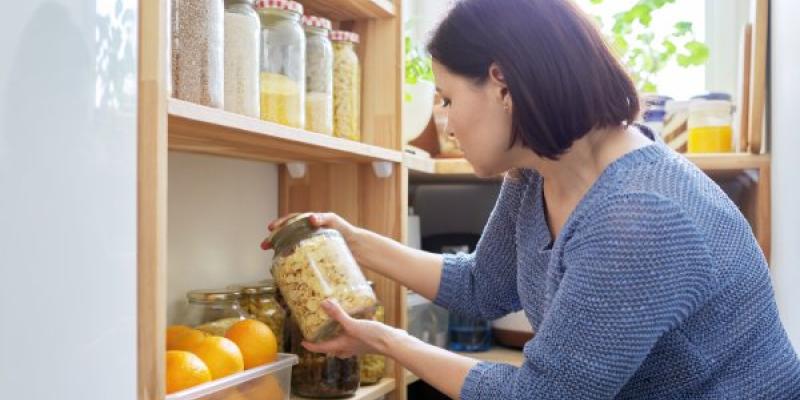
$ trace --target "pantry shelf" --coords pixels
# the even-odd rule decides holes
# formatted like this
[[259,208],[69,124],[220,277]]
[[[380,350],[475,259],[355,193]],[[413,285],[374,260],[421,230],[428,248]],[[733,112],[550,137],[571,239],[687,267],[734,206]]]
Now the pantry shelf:
[[[485,352],[469,353],[466,352],[458,353],[464,356],[472,358],[477,360],[510,364],[517,366],[521,366],[524,360],[523,352],[520,350],[501,347],[495,347],[490,350]],[[407,385],[414,383],[421,379],[409,370],[405,370],[405,381]]]
[[[358,391],[354,396],[349,398],[351,400],[376,400],[392,392],[396,388],[396,383],[394,379],[389,379],[387,378],[375,385],[362,387]],[[293,395],[291,400],[304,400],[307,398]]]
[[[464,159],[436,159],[408,154],[403,154],[404,165],[410,170],[412,179],[419,182],[474,181],[483,179],[475,177],[473,167]],[[770,166],[771,157],[767,154],[737,154],[697,154],[685,155],[685,157],[707,173],[735,172],[749,170],[761,170]]]
[[305,8],[306,14],[315,15],[320,15],[337,21],[367,19],[376,18],[390,18],[395,16],[395,7],[393,3],[387,0],[306,0],[302,2]]
[[376,161],[402,162],[402,156],[400,152],[377,146],[319,134],[243,116],[171,98],[168,103],[168,115],[169,149],[176,151],[207,154],[246,159],[250,159],[273,162],[289,162],[293,161],[335,163],[364,163]]

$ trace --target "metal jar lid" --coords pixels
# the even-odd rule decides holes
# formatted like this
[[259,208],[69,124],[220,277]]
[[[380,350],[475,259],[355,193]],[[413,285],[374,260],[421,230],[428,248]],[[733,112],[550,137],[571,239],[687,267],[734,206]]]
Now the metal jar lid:
[[295,243],[301,239],[310,235],[318,229],[311,225],[310,220],[312,213],[302,213],[290,219],[281,227],[272,232],[268,239],[274,249],[278,251],[290,244]]
[[259,281],[237,285],[243,296],[244,295],[250,295],[273,294],[276,292],[276,288],[274,280],[269,279]]
[[232,288],[230,289],[208,289],[192,290],[187,293],[187,299],[191,302],[210,303],[236,301],[240,299],[242,293],[237,289]]

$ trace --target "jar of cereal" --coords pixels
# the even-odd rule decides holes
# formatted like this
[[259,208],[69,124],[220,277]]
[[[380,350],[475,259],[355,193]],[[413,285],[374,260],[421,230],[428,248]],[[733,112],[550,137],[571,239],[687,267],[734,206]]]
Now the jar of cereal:
[[357,141],[361,141],[360,122],[360,95],[361,89],[359,60],[354,47],[359,41],[359,36],[355,33],[344,31],[331,31],[331,38],[333,42],[334,54],[334,136],[341,137]]

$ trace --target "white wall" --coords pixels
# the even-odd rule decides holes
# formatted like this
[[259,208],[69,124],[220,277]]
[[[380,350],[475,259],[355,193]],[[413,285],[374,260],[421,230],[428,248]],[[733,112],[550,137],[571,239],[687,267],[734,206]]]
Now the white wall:
[[233,284],[258,280],[267,278],[272,252],[263,252],[258,246],[266,235],[268,222],[277,216],[277,167],[273,164],[171,152],[169,156],[168,207],[168,323],[180,323],[185,303],[185,293],[191,289],[218,288]]
[[136,53],[137,1],[122,1],[30,0],[4,3],[0,18],[0,322],[0,399],[132,400],[136,398],[136,289],[137,157],[136,105],[137,59]]
[[771,11],[771,124],[773,164],[772,180],[772,249],[772,274],[782,319],[796,349],[800,350],[800,293],[800,208],[800,187],[798,178],[800,163],[797,156],[800,152],[800,119],[797,112],[800,87],[800,27],[797,20],[800,13],[800,2],[793,0],[772,0]]

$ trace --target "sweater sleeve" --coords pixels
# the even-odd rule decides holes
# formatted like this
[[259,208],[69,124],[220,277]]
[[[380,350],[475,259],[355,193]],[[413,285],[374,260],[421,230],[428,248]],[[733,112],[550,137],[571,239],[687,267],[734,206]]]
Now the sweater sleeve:
[[519,368],[505,364],[481,363],[471,370],[462,389],[462,399],[613,399],[643,362],[662,335],[679,325],[710,297],[716,280],[707,245],[692,221],[670,200],[651,194],[636,193],[616,195],[593,211],[565,243],[563,249],[562,280],[535,338],[525,345],[523,365]]
[[474,253],[468,254],[444,255],[443,270],[435,302],[450,311],[463,316],[488,320],[495,319],[521,309],[516,282],[516,218],[522,194],[526,185],[530,183],[529,178],[521,177],[517,179],[506,178],[500,190],[500,194]]

